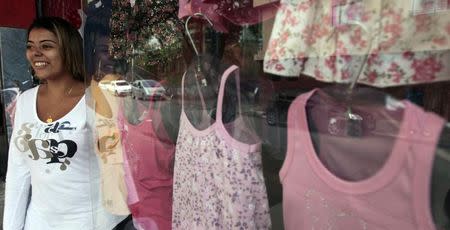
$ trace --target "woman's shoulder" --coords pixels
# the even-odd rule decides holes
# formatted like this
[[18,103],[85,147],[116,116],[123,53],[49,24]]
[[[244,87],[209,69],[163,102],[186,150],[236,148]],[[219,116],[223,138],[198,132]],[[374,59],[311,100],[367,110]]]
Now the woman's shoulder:
[[19,101],[29,102],[33,101],[32,99],[34,98],[39,87],[38,86],[34,86],[34,87],[28,89],[20,93],[17,97],[17,103],[21,104],[22,102]]
[[27,97],[34,96],[39,87],[40,86],[35,86],[33,87],[28,89],[24,91],[19,95],[22,97]]

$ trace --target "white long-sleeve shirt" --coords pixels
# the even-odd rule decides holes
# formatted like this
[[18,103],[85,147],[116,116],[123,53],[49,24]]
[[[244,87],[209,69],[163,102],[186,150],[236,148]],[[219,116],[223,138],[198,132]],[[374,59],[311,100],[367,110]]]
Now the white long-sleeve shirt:
[[60,119],[51,123],[42,122],[37,116],[36,103],[38,86],[25,92],[17,99],[14,127],[9,150],[8,169],[6,178],[5,199],[3,226],[5,230],[27,229],[38,230],[62,229],[66,230],[71,229],[100,229],[110,230],[125,217],[112,215],[106,212],[102,206],[99,187],[100,173],[98,164],[93,147],[92,130],[87,121],[87,108],[84,96],[70,112]]

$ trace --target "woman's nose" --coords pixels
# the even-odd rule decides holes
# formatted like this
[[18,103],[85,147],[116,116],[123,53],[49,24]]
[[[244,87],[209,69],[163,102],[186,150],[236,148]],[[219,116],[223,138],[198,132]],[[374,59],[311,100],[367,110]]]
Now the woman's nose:
[[33,50],[33,55],[36,56],[41,56],[42,54],[41,50],[38,48],[37,48]]
[[33,48],[28,48],[30,49],[26,50],[30,52],[32,56],[41,56],[42,54],[41,50],[37,47],[31,47]]

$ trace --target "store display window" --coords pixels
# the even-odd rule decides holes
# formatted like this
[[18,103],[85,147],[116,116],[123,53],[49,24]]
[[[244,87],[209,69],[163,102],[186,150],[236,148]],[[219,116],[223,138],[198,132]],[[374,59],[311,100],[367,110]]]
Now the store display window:
[[[141,229],[145,230],[190,229],[450,229],[450,14],[448,1],[410,0],[387,1],[357,0],[228,0],[89,0],[76,3],[44,1],[37,8],[45,16],[59,16],[71,23],[82,36],[85,73],[82,119],[56,125],[53,121],[40,125],[53,133],[68,131],[86,144],[80,150],[87,149],[84,180],[91,185],[84,195],[90,199],[89,215],[93,229]],[[83,166],[77,161],[78,151],[71,155],[71,145],[50,135],[39,139],[35,158],[57,159],[64,174]],[[18,126],[10,142],[17,146],[33,142],[23,135],[35,126]],[[4,117],[14,122],[14,103],[2,104]],[[46,82],[28,77],[35,83],[16,91],[19,96]],[[53,220],[49,225],[58,227],[63,222]],[[82,126],[86,134],[74,135]],[[38,216],[39,210],[33,209],[30,215]],[[36,205],[32,196],[30,203]]]

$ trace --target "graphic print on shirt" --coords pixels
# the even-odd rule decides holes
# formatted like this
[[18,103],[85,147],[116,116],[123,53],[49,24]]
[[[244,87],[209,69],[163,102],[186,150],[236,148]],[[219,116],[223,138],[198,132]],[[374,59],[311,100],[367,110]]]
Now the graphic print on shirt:
[[353,212],[349,206],[344,208],[337,205],[333,204],[332,200],[326,198],[319,192],[313,189],[309,189],[304,196],[306,209],[306,213],[309,217],[306,221],[311,221],[310,226],[312,226],[312,229],[333,229],[337,226],[353,226],[353,229],[358,230],[364,230],[368,229],[368,223],[363,219]]
[[[118,147],[120,135],[115,122],[111,119],[101,119],[101,118],[97,120],[98,125],[97,123],[96,127],[99,132],[99,135],[97,143],[97,146],[100,157],[105,164],[108,163],[108,156],[110,156],[115,155]],[[102,131],[105,130],[107,131]]]
[[46,133],[58,133],[62,130],[73,130],[77,129],[74,127],[70,127],[70,123],[69,121],[65,121],[63,122],[57,122],[53,124],[49,124],[45,130],[43,131]]
[[[32,130],[38,130],[42,127],[33,123],[26,122],[28,123],[23,123],[17,133],[14,143],[18,151],[25,153],[27,152],[29,158],[36,161],[40,159],[47,160],[47,164],[59,163],[62,171],[66,170],[70,162],[67,158],[72,158],[77,151],[78,147],[74,141],[70,140],[58,140],[50,138],[41,138],[33,137]],[[69,121],[65,121],[60,123],[49,124],[44,130],[45,133],[59,133],[64,130],[75,130],[75,127],[71,127]]]

